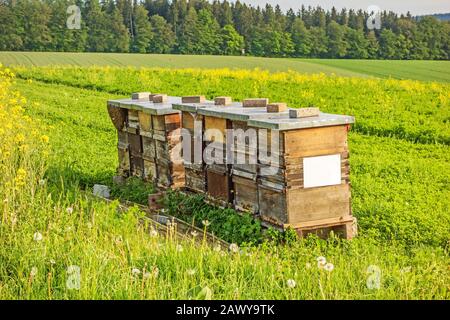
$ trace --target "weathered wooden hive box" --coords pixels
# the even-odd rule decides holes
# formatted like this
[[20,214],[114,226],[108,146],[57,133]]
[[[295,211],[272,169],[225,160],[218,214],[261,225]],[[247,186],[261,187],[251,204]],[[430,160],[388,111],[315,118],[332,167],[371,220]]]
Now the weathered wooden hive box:
[[181,102],[181,97],[168,97],[162,94],[136,93],[131,99],[109,100],[107,106],[112,121],[118,131],[118,147],[119,163],[118,174],[125,177],[136,176],[155,183],[159,186],[165,188],[171,187],[176,188],[184,186],[184,168],[181,153],[180,140],[181,116],[179,111],[173,109],[172,104]]
[[181,111],[182,145],[182,157],[184,162],[185,176],[185,187],[191,191],[200,192],[207,192],[207,187],[206,168],[203,159],[203,153],[205,145],[203,137],[204,133],[204,117],[198,114],[198,110],[204,107],[213,105],[213,102],[206,100],[204,96],[191,96],[187,97],[183,97],[179,103],[173,103],[173,109]]
[[[332,230],[337,233],[341,233],[345,238],[351,238],[353,234],[353,219],[351,211],[350,195],[348,133],[350,124],[354,122],[354,117],[321,113],[315,116],[301,115],[304,109],[290,109],[289,114],[274,114],[266,118],[256,119],[250,119],[247,124],[251,127],[259,128],[259,142],[258,147],[269,152],[261,152],[258,158],[258,176],[259,212],[261,219],[284,229],[291,227],[301,235],[313,232],[325,237]],[[267,139],[262,134],[267,131]],[[276,144],[280,145],[273,148]]]
[[[258,118],[263,118],[268,116],[266,109],[267,99],[250,99],[257,103],[249,104],[246,99],[243,103],[230,103],[226,105],[221,105],[217,104],[213,107],[206,107],[199,109],[198,113],[204,116],[206,129],[218,129],[217,134],[220,141],[216,146],[220,151],[220,144],[223,143],[223,149],[226,153],[227,166],[221,167],[217,165],[208,165],[208,180],[214,183],[208,189],[211,195],[217,195],[222,199],[234,204],[235,208],[242,211],[248,211],[252,213],[258,213],[257,173],[258,175],[257,158],[258,148],[257,129],[249,127],[247,123],[249,119]],[[232,190],[232,192],[226,193],[227,188]]]

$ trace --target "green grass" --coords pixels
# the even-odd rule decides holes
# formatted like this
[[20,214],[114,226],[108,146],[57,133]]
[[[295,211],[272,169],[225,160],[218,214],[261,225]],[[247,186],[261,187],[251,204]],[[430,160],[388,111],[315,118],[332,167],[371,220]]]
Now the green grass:
[[[31,80],[19,79],[14,86],[29,100],[25,112],[35,121],[47,125],[52,151],[48,160],[47,183],[32,195],[24,194],[14,211],[19,217],[18,224],[0,224],[0,297],[6,299],[178,299],[205,298],[200,289],[210,287],[213,299],[450,299],[450,275],[448,249],[450,229],[450,155],[448,142],[448,85],[375,79],[361,81],[332,77],[298,77],[293,75],[267,80],[264,74],[250,77],[244,73],[232,74],[212,74],[198,70],[188,73],[163,70],[139,73],[133,69],[114,69],[107,71],[99,69],[47,69],[19,70],[19,76]],[[149,237],[148,227],[137,221],[140,212],[118,213],[116,204],[108,204],[90,199],[80,192],[96,183],[111,184],[117,163],[115,130],[106,113],[106,100],[130,92],[136,89],[166,92],[174,95],[204,93],[210,96],[226,94],[238,99],[255,94],[269,96],[272,100],[284,97],[297,106],[312,102],[329,111],[356,114],[359,124],[350,135],[352,195],[353,214],[358,217],[360,236],[351,241],[307,239],[290,246],[279,246],[266,243],[238,254],[216,251],[209,246],[198,247],[190,241],[181,241],[171,237]],[[66,286],[69,265],[79,266],[81,271],[81,285],[79,290],[69,290]],[[208,216],[188,206],[177,206],[182,200],[171,198],[170,212],[188,215],[190,210],[199,219]],[[373,264],[381,270],[380,289],[369,289],[366,284],[374,275],[369,270]],[[336,268],[330,273],[318,269],[316,259],[324,255]],[[37,230],[43,234],[43,241],[33,241],[33,235]],[[287,288],[287,279],[294,279],[298,285],[293,289]],[[142,271],[139,275],[132,275],[133,267]],[[402,122],[403,130],[396,128],[397,122]],[[5,203],[0,203],[0,213],[4,211]],[[39,272],[31,277],[33,266]]]
[[381,78],[408,79],[428,81],[450,82],[450,61],[418,61],[396,60],[357,60],[335,59],[312,59],[311,62],[322,66],[332,67]]
[[[450,232],[450,156],[449,147],[445,145],[419,144],[409,141],[407,137],[394,139],[390,137],[364,134],[352,131],[350,138],[353,204],[354,215],[358,216],[362,234],[366,232],[379,239],[398,240],[411,245],[424,244],[445,246]],[[17,80],[17,87],[32,103],[27,112],[31,117],[40,119],[53,128],[49,133],[54,149],[54,154],[49,171],[53,181],[57,182],[60,176],[67,177],[65,183],[83,187],[90,187],[96,183],[110,184],[117,165],[116,142],[116,134],[106,111],[105,101],[116,96],[105,92],[81,89],[63,85]],[[169,81],[161,81],[157,91],[168,92],[175,95],[184,93],[186,80],[182,77],[174,77]],[[209,83],[209,90],[225,87],[234,96],[233,88],[245,91],[245,81],[239,82],[237,87],[226,79],[213,84],[206,78],[204,83]],[[421,89],[417,96],[408,97],[401,105],[402,99],[395,99],[396,112],[400,115],[403,110],[412,108],[408,103],[422,95]],[[351,82],[341,84],[337,91],[358,94]],[[418,115],[418,123],[431,123],[436,117],[426,113]],[[369,112],[369,107],[363,103],[356,111],[363,112],[356,120],[364,123],[364,112]],[[314,90],[325,92],[330,85],[319,80]],[[380,114],[372,123],[382,125],[387,114]],[[269,86],[275,93],[285,87],[281,84]],[[432,91],[425,90],[427,93],[422,101],[431,100],[433,96]],[[172,75],[162,72],[158,76],[161,80]],[[393,82],[388,88],[394,92],[398,89]],[[375,100],[372,104],[375,116],[378,106]],[[90,79],[90,73],[85,69],[84,76]],[[33,106],[34,101],[39,101],[40,106]],[[331,91],[329,101],[334,101]],[[313,81],[305,81],[308,85],[312,85]],[[111,86],[115,81],[108,81]]]
[[9,66],[19,65],[28,66],[70,65],[75,66],[110,66],[125,67],[129,66],[140,67],[187,68],[195,68],[214,69],[218,68],[243,69],[253,69],[257,68],[274,72],[286,71],[290,70],[310,74],[323,73],[351,77],[374,77],[446,82],[450,82],[450,62],[446,61],[387,61],[365,60],[304,59],[244,57],[240,56],[212,56],[137,54],[95,53],[70,53],[48,52],[0,52],[0,63]]

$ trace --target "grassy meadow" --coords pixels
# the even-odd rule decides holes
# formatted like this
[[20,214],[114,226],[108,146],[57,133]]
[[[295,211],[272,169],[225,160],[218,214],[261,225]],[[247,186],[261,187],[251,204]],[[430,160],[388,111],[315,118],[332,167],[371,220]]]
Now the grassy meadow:
[[450,82],[450,61],[424,61],[360,60],[334,59],[304,59],[282,58],[269,58],[238,56],[213,56],[154,54],[87,53],[49,52],[0,52],[0,63],[7,66],[15,66],[20,65],[28,67],[35,66],[67,65],[84,67],[95,66],[125,67],[170,68],[174,69],[187,68],[218,69],[216,68],[245,69],[252,70],[256,68],[273,72],[293,71],[301,73],[312,74],[323,73],[327,75],[335,75],[347,77],[371,77],[446,82]]
[[[121,66],[12,66],[13,77],[4,67],[0,74],[0,172],[0,211],[3,215],[0,230],[0,298],[9,299],[366,299],[450,299],[449,247],[450,243],[450,125],[450,85],[430,72],[427,81],[383,79],[328,72],[321,74],[215,69],[211,63],[211,69],[180,69],[187,66],[174,65],[133,68]],[[143,213],[136,209],[126,212],[117,211],[117,202],[110,204],[95,200],[85,194],[96,182],[111,185],[117,164],[116,133],[106,111],[106,99],[126,96],[135,91],[164,92],[171,95],[205,94],[208,98],[227,94],[238,100],[252,96],[262,96],[297,107],[315,104],[323,111],[354,115],[357,121],[349,135],[353,214],[359,219],[359,236],[350,242],[332,238],[326,241],[312,237],[286,245],[280,245],[267,239],[248,245],[236,239],[242,248],[228,251],[176,238],[172,233],[157,236],[148,223],[138,222]],[[169,212],[197,216],[196,207],[174,197],[168,207]],[[425,77],[426,70],[408,74],[402,64],[384,62],[384,69],[401,69],[402,77]],[[314,61],[316,65],[345,70],[343,62]],[[219,223],[219,211],[209,216],[212,231]],[[326,269],[316,260],[322,256],[334,267]],[[349,72],[365,74],[364,68],[356,63]],[[390,77],[382,69],[376,77]],[[211,57],[202,57],[207,68]],[[0,53],[0,61],[4,61],[5,53]],[[55,58],[48,53],[48,61]]]

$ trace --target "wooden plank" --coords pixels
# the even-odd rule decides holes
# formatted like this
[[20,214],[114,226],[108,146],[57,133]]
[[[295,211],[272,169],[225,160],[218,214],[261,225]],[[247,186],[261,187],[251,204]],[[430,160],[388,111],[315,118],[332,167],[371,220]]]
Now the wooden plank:
[[287,104],[285,103],[271,103],[267,105],[267,112],[270,113],[279,113],[287,110]]
[[222,106],[228,105],[232,103],[232,99],[233,98],[224,96],[222,97],[217,97],[214,99],[215,105],[224,105]]
[[227,202],[231,202],[232,198],[231,189],[232,191],[231,182],[231,178],[227,172],[218,172],[209,168],[207,170],[207,191],[209,195],[213,197]]
[[134,176],[141,178],[143,178],[144,172],[144,161],[142,157],[135,156],[131,155],[130,157],[131,167],[131,174]]
[[277,191],[266,187],[259,184],[258,187],[259,209],[261,219],[278,225],[282,225],[288,223],[287,206],[287,200],[285,191]]
[[142,157],[143,150],[142,147],[142,139],[140,135],[136,134],[128,133],[128,139],[130,146],[130,154],[133,156]]
[[165,127],[165,131],[170,133],[171,132],[181,128],[181,115],[179,114],[172,114],[168,115],[165,115],[164,117]]
[[168,96],[165,94],[157,94],[152,97],[152,102],[155,103],[166,103],[168,100]]
[[250,98],[248,99],[244,99],[243,102],[243,107],[263,107],[265,108],[269,102],[269,99],[265,98]]
[[292,118],[304,118],[308,117],[319,116],[320,112],[319,108],[313,107],[309,107],[307,108],[303,108],[293,109],[289,110],[289,117]]
[[127,123],[127,128],[129,128],[138,130],[139,128],[139,118],[138,111],[134,110],[128,110]]
[[285,132],[285,155],[291,157],[302,157],[326,155],[341,153],[348,151],[347,136],[347,131],[346,126],[332,126],[328,127],[312,128],[298,130],[294,130]]
[[156,147],[155,142],[152,138],[144,137],[143,135],[142,139],[143,149],[143,158],[149,160],[154,160],[156,157],[157,156],[156,151]]
[[134,100],[149,100],[150,92],[134,92],[136,93],[132,93],[131,98]]
[[210,134],[214,133],[217,129],[219,131],[221,135],[215,136],[205,137],[206,141],[216,142],[224,144],[226,141],[227,119],[217,118],[218,117],[205,116],[204,118],[205,130],[205,134],[208,135],[208,130],[211,130]]
[[127,110],[122,108],[115,107],[108,105],[107,108],[110,118],[116,129],[120,131],[123,130],[126,124]]
[[245,211],[250,212],[254,214],[258,213],[259,209],[258,196],[258,186],[256,180],[248,179],[234,175],[232,179],[234,186],[234,203],[237,210]]
[[130,174],[130,156],[128,147],[122,148],[118,147],[118,159],[119,165],[117,170],[119,175],[124,177],[128,177]]
[[287,191],[288,211],[288,223],[293,224],[304,222],[333,218],[345,217],[350,215],[349,209],[350,205],[350,188],[348,184],[343,184],[341,185],[329,186],[325,187],[305,189],[293,189]]
[[341,225],[341,224],[349,222],[353,222],[354,218],[353,216],[349,215],[347,216],[341,216],[332,218],[317,220],[298,223],[292,224],[285,224],[284,227],[286,229],[290,227],[295,229],[300,228],[306,228],[327,227],[337,225]]
[[156,162],[157,168],[157,181],[158,185],[160,185],[164,187],[170,187],[172,183],[172,168],[171,163],[166,161],[162,161],[158,158]]
[[129,144],[128,140],[128,136],[127,132],[122,131],[118,131],[118,146],[124,148],[128,148],[128,144]]
[[138,112],[139,126],[141,130],[142,131],[147,132],[151,132],[153,128],[152,123],[152,117],[150,114],[140,111]]
[[157,181],[157,166],[155,161],[150,161],[146,159],[144,159],[144,178],[146,181],[150,181],[153,182]]
[[204,103],[206,100],[205,96],[201,95],[197,96],[186,96],[182,97],[182,103]]
[[152,118],[153,128],[154,130],[163,131],[165,132],[165,116],[163,115],[153,115]]
[[192,169],[187,166],[185,166],[185,174],[186,188],[187,188],[196,192],[206,192],[206,172],[203,170],[198,170]]

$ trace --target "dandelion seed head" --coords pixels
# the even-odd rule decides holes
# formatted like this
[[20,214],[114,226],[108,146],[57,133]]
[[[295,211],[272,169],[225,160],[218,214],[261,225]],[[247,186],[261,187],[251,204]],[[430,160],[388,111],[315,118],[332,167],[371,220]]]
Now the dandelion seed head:
[[40,232],[36,232],[35,234],[34,232],[33,239],[35,241],[39,241],[43,240],[43,236]]
[[142,272],[137,268],[132,268],[131,273],[136,276],[140,274]]
[[334,269],[334,265],[331,263],[329,262],[325,264],[323,268],[325,268],[323,269],[329,272],[332,272]]
[[296,287],[296,281],[292,279],[288,279],[287,282],[286,281],[288,287],[291,288],[291,289]]
[[37,267],[33,266],[31,269],[30,274],[31,277],[35,277],[37,275],[38,271]]
[[195,231],[191,231],[192,238],[193,236],[194,238],[198,236],[198,232],[194,230]]
[[323,268],[326,264],[326,258],[322,256],[319,256],[317,259],[317,265],[319,269],[323,269]]
[[158,232],[152,227],[149,233],[151,235],[149,236],[154,238],[158,236]]
[[207,220],[202,220],[202,224],[206,227],[208,227],[211,223]]
[[234,243],[232,243],[231,245],[230,243],[229,250],[234,253],[239,253],[240,250],[238,245]]
[[195,275],[196,271],[195,269],[189,269],[186,271],[187,275],[191,276]]

